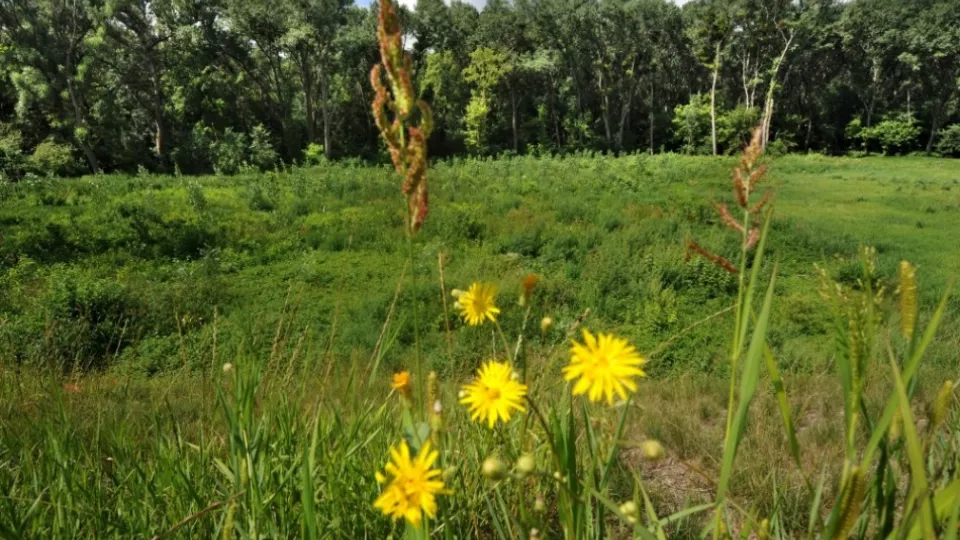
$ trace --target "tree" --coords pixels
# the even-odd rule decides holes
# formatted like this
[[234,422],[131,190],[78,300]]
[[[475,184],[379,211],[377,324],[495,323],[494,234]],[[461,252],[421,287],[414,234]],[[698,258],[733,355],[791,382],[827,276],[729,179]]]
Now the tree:
[[710,95],[712,152],[717,156],[717,126],[716,93],[723,57],[732,35],[734,27],[732,4],[727,0],[698,0],[689,4],[684,10],[688,23],[688,37],[692,45],[694,54],[712,73]]
[[858,0],[847,7],[839,23],[845,54],[844,62],[848,68],[849,84],[862,103],[865,126],[872,126],[878,105],[885,96],[885,92],[895,85],[891,83],[897,72],[899,52],[904,49],[903,37],[911,16],[909,4],[895,0]]
[[326,157],[331,157],[333,148],[330,87],[335,53],[334,44],[339,29],[345,22],[344,10],[346,5],[342,0],[290,0],[290,6],[283,42],[288,53],[297,66],[305,107],[305,123],[308,143],[315,142],[316,114],[318,99],[322,124],[323,144]]
[[939,130],[948,114],[950,106],[955,103],[960,85],[960,8],[954,0],[926,0],[917,3],[918,12],[907,33],[906,42],[924,87],[931,124],[930,132],[925,147],[927,154],[932,151]]
[[481,47],[470,53],[470,63],[463,71],[464,79],[473,85],[470,101],[467,106],[465,139],[469,148],[478,153],[483,153],[487,147],[487,118],[491,109],[491,100],[496,89],[513,69],[513,63],[509,61],[509,54],[502,50]]
[[92,0],[86,2],[63,0],[8,0],[0,11],[0,28],[9,47],[5,55],[5,68],[17,91],[20,104],[17,111],[23,118],[32,106],[41,111],[52,130],[64,138],[71,139],[84,155],[92,172],[98,172],[101,167],[94,149],[97,133],[91,122],[90,108],[93,104],[99,66],[92,52],[103,36],[94,33],[95,24],[93,15],[100,6]]

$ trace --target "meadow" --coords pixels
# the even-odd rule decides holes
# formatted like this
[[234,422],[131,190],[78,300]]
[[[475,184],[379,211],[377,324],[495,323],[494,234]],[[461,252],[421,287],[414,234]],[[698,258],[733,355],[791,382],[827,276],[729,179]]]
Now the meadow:
[[[730,201],[730,173],[736,159],[657,155],[452,159],[430,164],[430,215],[413,243],[405,239],[406,210],[393,168],[346,162],[233,176],[90,176],[77,179],[35,179],[0,185],[0,535],[13,538],[66,537],[131,538],[400,537],[404,529],[371,507],[379,492],[374,475],[405,428],[396,420],[405,406],[390,386],[391,375],[417,361],[436,374],[435,398],[443,404],[444,441],[460,461],[444,463],[444,478],[453,493],[441,499],[442,526],[431,532],[442,537],[527,538],[533,523],[546,538],[562,534],[561,490],[535,475],[491,482],[480,471],[491,453],[511,462],[522,453],[505,433],[471,424],[456,396],[478,365],[503,351],[497,331],[467,326],[455,313],[451,292],[481,280],[497,284],[502,334],[522,335],[533,387],[564,402],[558,362],[582,327],[614,333],[638,347],[647,373],[619,426],[616,411],[583,408],[589,430],[575,443],[607,453],[592,431],[618,432],[596,501],[650,500],[650,509],[680,517],[663,522],[661,533],[673,538],[696,536],[707,518],[683,509],[709,503],[721,468],[728,410],[729,352],[739,288],[738,277],[689,251],[690,240],[723,257],[736,257],[740,240],[723,226],[714,203]],[[728,496],[745,511],[734,521],[740,534],[759,534],[761,517],[768,518],[766,534],[786,539],[803,535],[843,497],[841,479],[846,439],[842,382],[837,376],[836,321],[821,293],[821,270],[850,291],[864,291],[862,245],[876,248],[868,291],[877,291],[877,346],[863,390],[866,410],[878,410],[897,381],[890,379],[886,353],[909,354],[915,347],[898,336],[903,311],[896,309],[899,265],[905,259],[917,266],[919,321],[941,321],[909,390],[921,417],[945,379],[955,379],[960,345],[960,301],[952,296],[933,314],[960,268],[960,162],[929,158],[832,158],[812,155],[772,158],[763,188],[773,194],[761,276],[776,268],[765,340],[780,369],[802,454],[796,460],[782,428],[777,385],[760,386]],[[952,481],[960,461],[958,430],[928,431],[930,483]],[[632,535],[621,511],[589,510],[595,533],[618,538]],[[662,443],[666,458],[645,461],[642,441]],[[549,461],[546,441],[533,434],[537,469]],[[520,307],[525,276],[537,275],[537,283]],[[859,525],[862,538],[876,531],[868,519]],[[635,475],[648,486],[642,495],[630,484]],[[757,282],[758,298],[771,282],[764,276]]]

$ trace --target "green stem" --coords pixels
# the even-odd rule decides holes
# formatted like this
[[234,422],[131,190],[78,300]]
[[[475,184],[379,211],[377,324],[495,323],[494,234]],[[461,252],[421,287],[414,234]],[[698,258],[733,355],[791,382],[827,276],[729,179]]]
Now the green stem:
[[414,238],[412,230],[408,229],[408,256],[411,273],[412,289],[411,300],[413,305],[414,323],[414,337],[415,345],[414,349],[415,359],[415,365],[417,388],[417,408],[422,417],[425,413],[425,379],[423,371],[421,355],[419,309],[417,298],[417,274],[414,256]]
[[514,365],[513,358],[510,351],[510,348],[505,335],[498,321],[494,320],[494,325],[501,340],[508,361],[512,366],[516,367]]

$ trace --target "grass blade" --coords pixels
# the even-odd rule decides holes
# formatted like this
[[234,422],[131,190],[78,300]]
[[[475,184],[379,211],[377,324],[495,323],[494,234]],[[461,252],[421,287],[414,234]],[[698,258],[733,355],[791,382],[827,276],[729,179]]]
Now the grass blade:
[[[935,335],[947,306],[952,286],[948,285],[947,290],[927,326],[922,337],[915,348],[911,352],[909,359],[903,368],[902,378],[906,385],[910,384],[919,366],[919,362]],[[882,415],[874,427],[871,437],[868,442],[861,461],[861,467],[869,467],[872,463],[875,452],[885,437],[898,405],[896,394],[889,399]]]
[[890,362],[899,401],[900,410],[903,420],[903,430],[909,464],[911,471],[911,498],[915,498],[916,502],[920,509],[920,521],[923,531],[923,537],[929,540],[935,538],[933,518],[927,499],[928,482],[926,474],[926,467],[921,443],[918,436],[904,382],[891,351],[890,356]]
[[745,358],[740,384],[739,399],[739,404],[731,425],[725,440],[720,479],[718,484],[717,499],[718,504],[722,502],[726,493],[732,473],[734,460],[745,428],[750,405],[755,395],[759,382],[760,366],[766,341],[766,337],[776,280],[778,265],[775,265],[765,297],[764,302],[751,338],[751,342]]
[[320,405],[318,404],[314,419],[310,444],[307,452],[304,456],[301,464],[302,482],[301,501],[303,506],[302,529],[303,539],[314,540],[319,537],[317,526],[316,513],[315,489],[313,481],[313,471],[315,467],[315,459],[318,442],[318,432],[320,417]]

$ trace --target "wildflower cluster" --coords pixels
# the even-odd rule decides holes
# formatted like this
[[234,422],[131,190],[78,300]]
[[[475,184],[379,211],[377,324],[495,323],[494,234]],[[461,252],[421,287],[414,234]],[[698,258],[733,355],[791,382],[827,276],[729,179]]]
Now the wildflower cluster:
[[[484,362],[473,379],[461,387],[459,402],[465,406],[470,419],[490,429],[506,429],[518,414],[524,417],[520,432],[520,448],[524,448],[530,410],[536,407],[527,376],[516,369],[518,346],[513,357],[498,322],[501,311],[497,304],[497,287],[490,283],[474,282],[465,291],[453,290],[456,306],[468,329],[490,323],[502,337],[504,360],[492,359]],[[416,458],[411,458],[411,449],[404,440],[392,452],[384,473],[377,473],[378,482],[384,487],[374,506],[393,519],[405,519],[413,528],[420,528],[424,517],[435,518],[437,510],[436,495],[448,493],[440,479],[441,471],[431,468],[444,450],[438,432],[448,427],[441,421],[442,406],[438,394],[436,373],[430,372],[426,402],[431,405],[428,440],[419,448]],[[582,342],[570,339],[569,362],[562,370],[562,378],[570,383],[569,396],[585,395],[591,401],[614,405],[615,399],[626,400],[638,389],[636,378],[646,376],[642,368],[646,360],[625,340],[606,333],[594,334],[584,328]],[[486,478],[498,482],[510,479],[510,469],[499,457],[491,456],[483,460],[480,470]],[[393,376],[391,388],[403,398],[405,416],[411,409],[412,382],[408,372],[402,371]],[[522,453],[513,468],[513,476],[521,480],[536,472],[537,461],[533,453]],[[518,304],[529,314],[538,278],[528,276],[521,284]],[[646,441],[642,446],[646,459],[658,459],[664,455],[664,448],[657,441]],[[550,317],[543,317],[540,326],[541,335],[548,333],[554,324]],[[577,471],[557,471],[554,477],[561,481]],[[547,439],[558,436],[550,426],[542,424]],[[517,344],[522,342],[522,331]],[[416,431],[415,426],[407,431]]]

